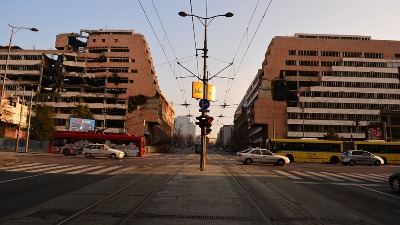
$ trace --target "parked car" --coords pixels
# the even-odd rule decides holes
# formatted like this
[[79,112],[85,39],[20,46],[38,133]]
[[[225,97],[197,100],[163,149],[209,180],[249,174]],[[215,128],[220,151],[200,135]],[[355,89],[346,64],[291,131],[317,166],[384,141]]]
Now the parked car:
[[122,158],[124,157],[125,153],[122,151],[115,149],[113,149],[108,146],[104,144],[89,144],[83,148],[82,154],[87,158],[102,157],[110,157],[111,159]]
[[357,164],[373,165],[378,166],[384,164],[384,160],[380,157],[376,156],[373,154],[367,151],[359,150],[348,150],[350,151],[343,152],[341,156],[340,162],[344,165],[348,165],[353,166]]
[[400,193],[400,171],[394,171],[389,177],[388,182],[389,180],[389,184],[393,191],[397,193]]
[[291,163],[288,157],[273,154],[272,152],[266,149],[256,148],[254,149],[247,149],[243,151],[237,153],[236,160],[240,162],[242,162],[247,165],[249,165],[253,163],[268,163],[277,165],[282,166],[285,164]]

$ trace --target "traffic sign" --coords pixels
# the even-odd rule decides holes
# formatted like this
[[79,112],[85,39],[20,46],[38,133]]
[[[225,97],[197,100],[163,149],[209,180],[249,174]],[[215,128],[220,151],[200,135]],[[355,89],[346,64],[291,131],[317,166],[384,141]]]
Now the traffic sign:
[[201,99],[199,103],[199,107],[203,110],[207,109],[208,107],[209,109],[210,104],[209,100],[205,99]]

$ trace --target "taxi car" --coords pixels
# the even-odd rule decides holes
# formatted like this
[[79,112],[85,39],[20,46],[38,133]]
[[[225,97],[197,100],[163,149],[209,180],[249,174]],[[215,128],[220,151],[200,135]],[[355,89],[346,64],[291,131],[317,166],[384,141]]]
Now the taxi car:
[[282,166],[285,164],[291,163],[288,157],[273,154],[272,152],[266,149],[256,148],[250,148],[252,149],[247,149],[243,151],[237,153],[236,158],[237,161],[242,162],[246,165],[249,165],[253,163],[267,163]]
[[102,157],[108,157],[112,159],[121,158],[123,158],[125,154],[124,152],[119,150],[110,148],[108,145],[102,144],[89,144],[83,148],[82,154],[87,158]]

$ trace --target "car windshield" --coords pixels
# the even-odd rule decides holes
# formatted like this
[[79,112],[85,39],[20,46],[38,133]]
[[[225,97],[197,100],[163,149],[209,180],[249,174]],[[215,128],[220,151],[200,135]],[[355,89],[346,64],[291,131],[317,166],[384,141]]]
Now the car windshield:
[[347,156],[348,156],[349,152],[343,152],[342,155]]
[[250,151],[251,151],[251,149],[247,149],[240,152],[242,153],[246,153]]

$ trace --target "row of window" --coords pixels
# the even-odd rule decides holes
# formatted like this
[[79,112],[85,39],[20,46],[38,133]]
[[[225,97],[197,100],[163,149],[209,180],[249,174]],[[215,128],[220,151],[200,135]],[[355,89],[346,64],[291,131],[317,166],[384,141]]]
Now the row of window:
[[385,68],[396,68],[400,66],[400,62],[389,62],[391,63],[385,62],[370,62],[350,61],[319,61],[299,60],[300,61],[292,60],[286,60],[286,66],[321,66],[319,65],[326,67],[338,66],[355,67],[364,67]]
[[[400,84],[398,83],[381,83],[361,82],[350,82],[330,81],[323,81],[322,83],[321,81],[321,86],[328,87],[347,87],[362,88],[366,88],[389,89],[400,89]],[[399,99],[400,98],[396,97],[398,95],[396,95],[389,98]]]
[[[9,59],[12,60],[40,60],[42,59],[42,55],[22,55],[10,54]],[[0,60],[7,60],[7,54],[0,54]]]
[[305,102],[303,106],[307,108],[311,108],[340,109],[350,109],[348,110],[357,109],[362,109],[369,110],[367,109],[374,110],[400,110],[400,105],[398,104],[378,104],[358,103],[342,103],[344,102],[338,103],[318,102]]
[[378,115],[371,115],[363,114],[359,115],[351,114],[344,114],[324,113],[288,113],[287,115],[288,119],[295,119],[316,120],[332,120],[351,121],[355,121],[356,117],[357,117],[362,121],[376,121],[380,120],[380,116]]
[[111,52],[128,52],[130,51],[128,47],[89,47],[89,53],[94,53]]
[[127,67],[107,67],[109,68],[103,67],[90,67],[92,68],[87,68],[86,71],[88,73],[97,73],[104,72],[121,73],[138,73],[138,70],[129,70],[129,68]]
[[[8,70],[12,70],[27,71],[40,71],[41,67],[40,65],[8,65]],[[5,70],[5,65],[3,64],[4,65],[0,65],[0,70]]]
[[325,76],[344,77],[361,77],[380,78],[397,78],[397,74],[393,73],[374,72],[364,72],[346,71],[322,71],[322,75]]
[[339,57],[358,58],[372,58],[383,59],[385,54],[381,53],[376,53],[348,52],[330,51],[326,51],[306,50],[288,50],[288,54],[290,55],[309,56],[320,56]]
[[312,35],[299,34],[295,36],[299,38],[304,38],[321,39],[333,39],[350,40],[370,40],[372,39],[368,36],[339,36],[321,35]]
[[[339,133],[347,133],[356,132],[356,130],[354,126],[344,125],[304,125],[304,128],[303,125],[295,124],[288,124],[288,131],[296,132],[300,132],[303,131],[303,127],[305,132],[309,132],[322,133],[326,134],[328,130],[334,130]],[[359,126],[359,129],[362,129],[362,126]]]
[[[102,38],[104,39],[101,39],[101,42],[106,42],[106,39]],[[114,38],[113,41],[114,42],[118,42],[118,39]],[[92,39],[92,42],[97,42],[97,39]]]

